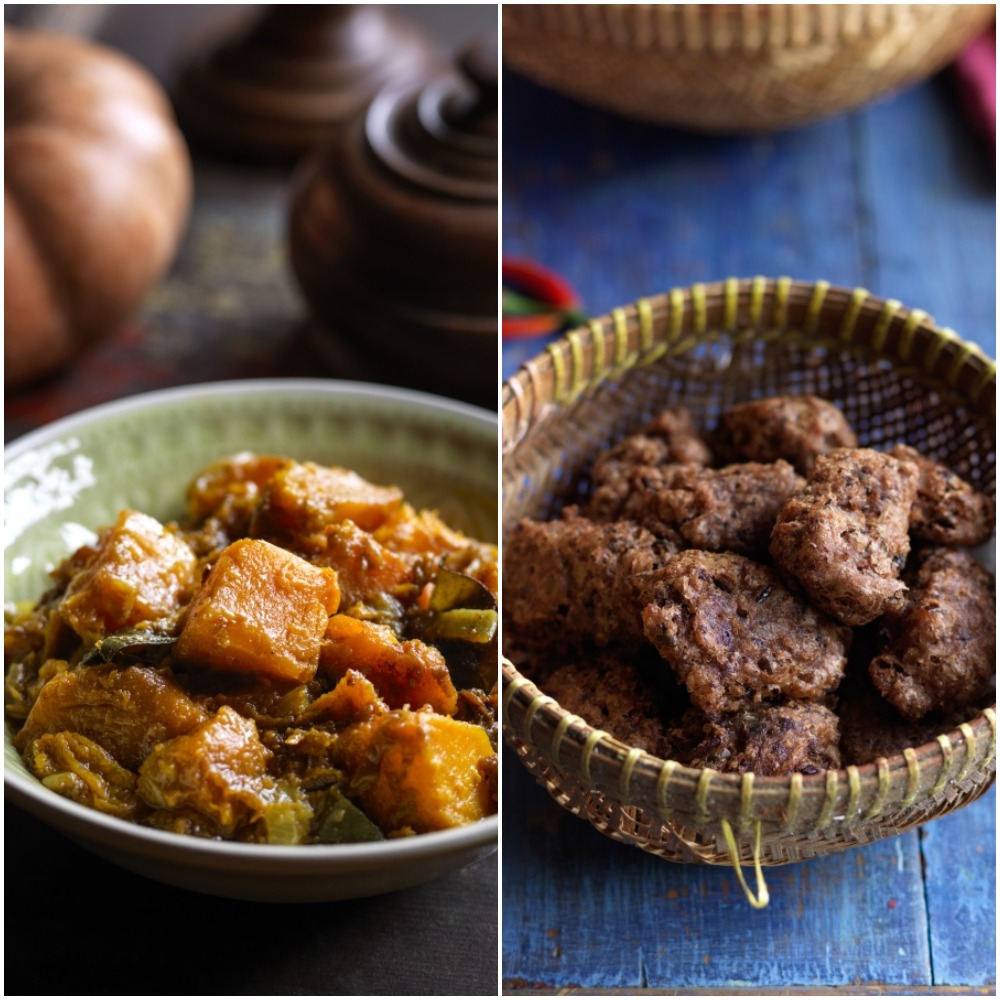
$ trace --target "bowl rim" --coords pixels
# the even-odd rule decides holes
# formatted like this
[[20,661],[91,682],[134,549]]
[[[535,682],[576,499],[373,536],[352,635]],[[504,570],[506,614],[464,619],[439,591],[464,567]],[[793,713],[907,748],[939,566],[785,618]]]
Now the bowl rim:
[[[282,846],[207,839],[158,830],[102,813],[53,793],[36,780],[10,770],[4,759],[4,797],[67,834],[109,842],[162,856],[183,854],[210,867],[228,859],[238,864],[242,861],[292,863],[301,867],[327,869],[336,861],[358,868],[459,854],[498,843],[500,812],[461,826],[409,836],[362,843]],[[272,396],[290,392],[353,398],[373,403],[390,400],[416,408],[475,421],[476,425],[497,427],[499,415],[471,404],[419,390],[361,381],[314,378],[263,378],[196,383],[141,392],[79,410],[34,429],[4,445],[4,487],[9,474],[7,463],[50,439],[61,437],[91,423],[122,417],[138,410],[168,406],[211,397]]]
[[257,394],[276,394],[290,391],[350,397],[372,401],[390,399],[420,407],[472,418],[478,421],[498,422],[498,415],[478,406],[419,390],[367,382],[337,379],[305,378],[260,378],[195,383],[140,392],[102,403],[96,404],[58,418],[31,430],[4,445],[4,462],[48,437],[71,431],[74,427],[94,421],[124,415],[134,410],[155,406],[181,403],[213,396],[234,397]]

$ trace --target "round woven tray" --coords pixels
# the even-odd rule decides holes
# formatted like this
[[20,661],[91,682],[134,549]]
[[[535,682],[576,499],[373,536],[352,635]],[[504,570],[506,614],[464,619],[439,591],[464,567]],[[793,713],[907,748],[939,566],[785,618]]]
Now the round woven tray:
[[934,4],[694,4],[672,5],[610,4],[503,4],[503,57],[509,66],[572,97],[636,118],[712,132],[751,132],[785,128],[853,108],[877,96],[927,77],[941,68],[996,17],[996,5]]
[[[596,320],[551,345],[502,386],[504,535],[522,518],[546,519],[583,494],[584,472],[598,452],[639,427],[665,406],[684,405],[700,427],[713,427],[722,411],[746,399],[787,393],[819,395],[838,405],[857,432],[862,446],[880,448],[904,441],[947,465],[988,495],[995,496],[995,362],[920,311],[855,290],[792,281],[757,278],[699,285],[649,298]],[[760,888],[747,896],[760,906],[767,898],[759,866],[793,862],[891,836],[956,809],[980,796],[995,780],[996,706],[929,743],[868,764],[812,775],[765,777],[690,768],[626,745],[561,708],[504,656],[502,706],[505,738],[529,770],[559,803],[611,837],[673,861],[734,865],[741,880],[740,862],[757,865]]]

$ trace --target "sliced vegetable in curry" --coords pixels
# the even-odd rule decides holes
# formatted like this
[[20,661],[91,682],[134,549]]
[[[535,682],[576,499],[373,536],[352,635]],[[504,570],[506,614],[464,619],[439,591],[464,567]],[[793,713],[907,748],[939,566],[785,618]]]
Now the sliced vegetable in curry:
[[14,609],[5,615],[6,713],[26,767],[50,790],[96,810],[155,828],[203,837],[276,844],[344,843],[417,834],[470,823],[497,811],[497,551],[445,524],[435,512],[414,509],[396,487],[377,486],[349,470],[245,453],[217,462],[197,475],[188,489],[185,519],[163,525],[143,512],[127,510],[53,572],[51,586],[32,609]]

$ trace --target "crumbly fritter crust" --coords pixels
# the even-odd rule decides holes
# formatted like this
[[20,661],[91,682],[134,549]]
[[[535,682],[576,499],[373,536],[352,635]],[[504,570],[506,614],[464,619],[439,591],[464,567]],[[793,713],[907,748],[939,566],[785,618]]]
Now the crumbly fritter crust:
[[523,638],[550,638],[557,643],[568,637],[587,637],[601,646],[617,640],[642,641],[641,611],[634,590],[636,576],[659,568],[675,548],[638,525],[627,523],[597,524],[579,515],[575,508],[566,508],[561,519],[549,522],[522,520],[505,541],[503,553],[503,612],[506,620]]
[[758,775],[782,775],[797,772],[809,774],[840,767],[839,724],[837,715],[824,705],[813,702],[790,701],[779,705],[756,706],[728,713],[704,713],[693,707],[685,716],[683,730],[674,736],[677,759],[691,767],[710,768],[724,772],[752,772]]
[[943,465],[928,458],[910,446],[899,444],[890,451],[891,456],[914,463],[919,470],[919,483],[910,518],[910,530],[914,537],[931,544],[944,545],[975,546],[989,539],[995,526],[995,511],[993,501]]
[[979,703],[994,690],[996,649],[995,589],[992,576],[965,549],[935,548],[922,552],[913,575],[907,602],[901,610],[887,615],[881,625],[883,651],[871,662],[869,670],[877,690],[908,720],[919,720],[932,711],[952,710]]
[[804,475],[810,471],[817,456],[840,447],[857,447],[857,438],[840,409],[827,401],[811,395],[773,397],[749,402],[733,407],[722,415],[719,425],[711,438],[713,448],[725,462],[752,461],[766,463],[784,459]]
[[693,703],[706,712],[732,712],[756,703],[789,699],[814,700],[835,689],[843,675],[851,633],[791,593],[773,570],[740,555],[685,551],[670,559],[661,569],[644,577],[640,591],[644,604],[642,618],[646,635],[689,691]]
[[602,729],[628,745],[638,747],[655,756],[668,760],[673,754],[673,731],[669,723],[670,705],[665,704],[664,692],[645,678],[633,662],[605,657],[588,662],[567,664],[554,671],[542,686],[544,693],[555,699],[566,710],[581,717],[592,726]]
[[741,463],[716,470],[693,465],[638,466],[607,481],[595,478],[595,490],[587,511],[596,520],[606,519],[632,521],[682,547],[720,552],[729,551],[750,555],[765,554],[779,509],[791,495],[804,487],[804,481],[787,462],[779,461],[771,464]]
[[870,449],[837,449],[817,458],[804,490],[789,499],[779,511],[770,542],[770,553],[777,565],[800,585],[817,607],[847,625],[863,625],[902,603],[907,588],[899,577],[910,549],[909,518],[919,479],[916,465]]

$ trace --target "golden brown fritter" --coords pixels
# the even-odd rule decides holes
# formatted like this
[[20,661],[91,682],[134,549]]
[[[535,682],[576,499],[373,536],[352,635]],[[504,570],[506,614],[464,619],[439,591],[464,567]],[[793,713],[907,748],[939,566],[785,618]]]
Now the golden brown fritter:
[[788,591],[774,571],[740,555],[685,551],[673,557],[661,569],[642,578],[643,622],[646,635],[689,691],[693,703],[706,712],[735,711],[757,703],[790,699],[814,700],[837,688],[843,674],[851,633]]
[[673,755],[673,744],[669,717],[680,714],[670,697],[669,692],[647,680],[631,659],[626,661],[606,657],[586,662],[577,662],[560,667],[542,685],[544,693],[555,699],[563,709],[579,716],[596,728],[602,729],[628,745],[638,747],[655,756],[667,759]]
[[759,775],[781,775],[796,772],[810,774],[840,767],[838,715],[822,704],[812,702],[790,701],[779,705],[758,705],[728,713],[704,713],[694,707],[685,715],[683,731],[674,736],[676,758],[691,767],[710,768],[723,772],[753,772]]
[[882,624],[883,651],[870,664],[870,674],[877,689],[906,719],[918,720],[935,710],[952,710],[976,704],[991,695],[995,686],[996,629],[994,580],[965,549],[937,548],[922,552],[912,578],[911,588],[905,607],[884,617]]
[[919,479],[916,465],[869,449],[837,449],[817,458],[804,490],[791,498],[779,511],[770,544],[770,553],[781,570],[798,582],[816,606],[845,624],[864,625],[902,602],[906,588],[899,577],[910,549],[909,518]]
[[935,545],[975,546],[989,539],[995,524],[995,513],[993,501],[943,465],[928,458],[910,446],[898,444],[890,452],[894,457],[914,463],[919,471],[919,484],[910,519],[910,529],[914,537]]
[[693,465],[639,466],[609,482],[595,481],[595,491],[587,512],[596,520],[605,519],[631,521],[682,547],[754,555],[766,552],[778,511],[789,497],[804,486],[804,482],[787,462],[779,461],[771,464],[743,463],[716,470]]
[[831,403],[812,395],[772,397],[740,404],[725,412],[711,440],[714,450],[725,462],[752,461],[766,463],[784,459],[804,475],[810,471],[816,457],[839,447],[857,447],[857,437],[841,411]]
[[504,542],[503,614],[520,638],[563,642],[568,638],[588,637],[601,646],[616,640],[642,640],[641,608],[634,593],[634,577],[660,567],[675,548],[637,525],[626,523],[598,524],[580,516],[575,508],[566,508],[561,519],[545,523],[523,519]]

